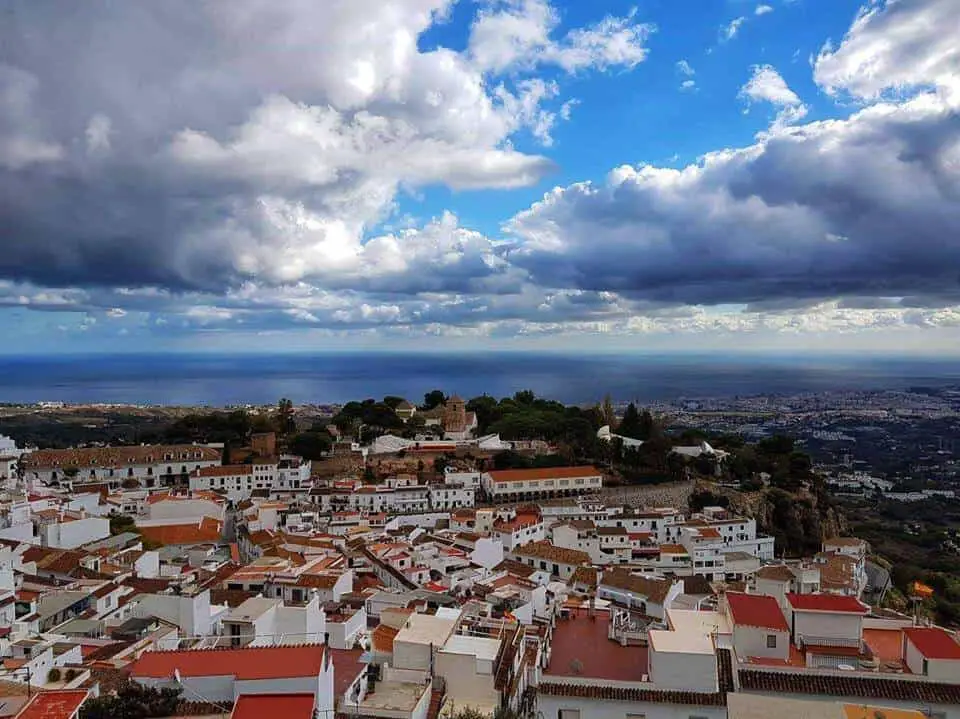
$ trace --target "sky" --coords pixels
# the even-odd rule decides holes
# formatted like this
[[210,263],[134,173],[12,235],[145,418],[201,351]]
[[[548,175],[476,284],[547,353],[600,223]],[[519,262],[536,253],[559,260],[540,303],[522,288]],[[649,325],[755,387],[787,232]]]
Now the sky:
[[6,0],[0,13],[0,341],[0,354],[168,351],[468,350],[497,349],[818,352],[960,354],[960,27],[955,0],[352,0],[126,0]]

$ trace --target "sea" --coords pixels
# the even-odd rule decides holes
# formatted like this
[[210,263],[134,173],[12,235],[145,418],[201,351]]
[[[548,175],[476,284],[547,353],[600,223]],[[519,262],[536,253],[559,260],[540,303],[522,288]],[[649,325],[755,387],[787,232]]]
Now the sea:
[[960,360],[892,357],[759,356],[668,354],[583,354],[485,352],[454,354],[370,353],[283,354],[140,354],[39,357],[0,357],[0,403],[17,404],[43,402],[209,406],[214,407],[271,404],[286,396],[298,404],[331,404],[397,394],[417,402],[425,392],[435,389],[468,397],[486,394],[501,398],[527,388],[542,396],[572,404],[598,402],[608,393],[614,400],[648,402],[760,395],[791,395],[811,392],[960,386]]

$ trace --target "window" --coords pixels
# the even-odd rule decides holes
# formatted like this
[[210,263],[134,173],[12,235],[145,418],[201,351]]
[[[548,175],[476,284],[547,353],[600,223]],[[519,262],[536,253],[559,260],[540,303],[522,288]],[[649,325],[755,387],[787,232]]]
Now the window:
[[577,709],[559,709],[558,712],[558,719],[580,719],[580,711]]
[[773,649],[777,648],[777,635],[766,635],[766,645],[768,649]]
[[625,715],[625,719],[646,719],[646,715],[644,714],[628,713]]

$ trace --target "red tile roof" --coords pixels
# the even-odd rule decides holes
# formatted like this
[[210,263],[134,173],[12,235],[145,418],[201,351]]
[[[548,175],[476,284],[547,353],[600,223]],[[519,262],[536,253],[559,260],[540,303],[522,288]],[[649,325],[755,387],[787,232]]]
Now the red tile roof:
[[183,676],[191,677],[210,676],[233,676],[239,680],[273,679],[317,676],[321,673],[324,657],[324,646],[316,644],[292,646],[146,652],[131,666],[131,675],[135,677],[172,678],[176,669]]
[[841,613],[850,613],[865,614],[870,608],[854,597],[850,596],[830,594],[802,594],[788,593],[786,597],[792,608],[798,611],[817,611]]
[[253,475],[253,469],[251,465],[215,465],[217,466],[204,467],[194,471],[194,475],[200,477],[216,477],[239,476]]
[[593,466],[578,466],[574,467],[565,467],[522,469],[492,471],[488,473],[494,482],[507,482],[531,480],[574,478],[602,476],[601,472]]
[[914,645],[923,656],[929,659],[944,659],[955,660],[960,659],[960,645],[951,634],[938,627],[914,627],[904,629],[903,633]]
[[309,693],[302,694],[277,694],[241,695],[235,705],[230,719],[262,719],[262,717],[283,717],[283,719],[311,719],[314,710],[315,696]]
[[[39,450],[23,456],[20,460],[21,466],[27,469],[51,469],[73,467],[81,468],[95,467],[106,468],[126,465],[176,463],[203,461],[219,461],[221,457],[221,450],[209,447],[196,445],[141,445],[131,446],[72,449],[53,449]],[[172,455],[172,459],[165,459],[165,455]]]
[[782,611],[777,601],[774,597],[766,595],[753,595],[735,592],[727,592],[725,596],[729,605],[734,624],[743,626],[756,627],[778,631],[788,632],[789,628]]
[[184,524],[172,524],[148,526],[141,526],[136,529],[144,538],[163,545],[199,544],[221,541],[222,523],[211,517],[203,517],[200,522],[192,522]]
[[[327,648],[327,652],[333,661],[334,669],[334,691],[335,697],[340,697],[345,694],[358,675],[366,669],[366,665],[360,662],[360,658],[363,654],[363,650],[359,649],[348,650]],[[282,719],[287,719],[285,714]]]
[[33,698],[21,711],[17,716],[17,719],[70,719],[75,716],[88,696],[88,690],[78,690],[49,691],[36,694]]

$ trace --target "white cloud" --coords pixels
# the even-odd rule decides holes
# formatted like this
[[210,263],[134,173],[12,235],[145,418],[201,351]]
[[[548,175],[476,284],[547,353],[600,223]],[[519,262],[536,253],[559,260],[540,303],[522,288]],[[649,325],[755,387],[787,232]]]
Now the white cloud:
[[608,16],[588,27],[574,29],[558,40],[551,38],[559,23],[559,15],[547,0],[503,0],[480,12],[470,28],[469,51],[473,64],[484,71],[503,72],[515,68],[528,69],[541,65],[555,65],[570,73],[591,68],[603,70],[612,67],[632,68],[647,57],[646,40],[654,29],[652,25],[634,22],[634,10],[622,17]]
[[767,14],[772,13],[774,9],[771,5],[761,4],[756,6],[755,11],[755,15],[760,16]]
[[691,77],[695,75],[695,70],[686,59],[682,59],[676,63],[676,67],[679,73],[684,76]]
[[779,73],[771,65],[753,66],[751,79],[740,89],[740,96],[750,101],[765,101],[778,106],[788,106],[801,104],[800,98],[792,91]]
[[112,131],[112,123],[108,116],[97,114],[92,117],[87,125],[85,133],[88,154],[102,154],[110,151],[111,144],[110,136]]
[[745,17],[741,16],[734,19],[720,30],[720,38],[721,42],[726,42],[735,38],[742,26],[746,21]]
[[957,41],[958,23],[958,6],[956,0],[876,0],[862,8],[839,47],[834,49],[830,43],[825,44],[815,60],[814,80],[830,94],[845,91],[864,99],[875,99],[887,90],[913,90],[930,86],[937,86],[952,93],[953,103],[960,103],[960,45]]

